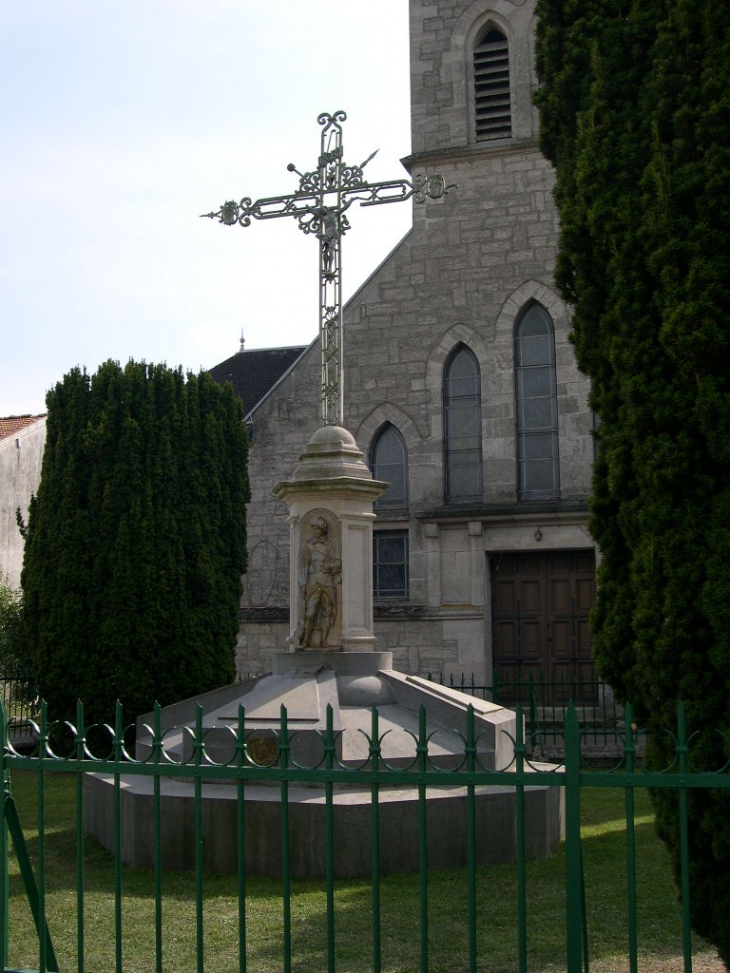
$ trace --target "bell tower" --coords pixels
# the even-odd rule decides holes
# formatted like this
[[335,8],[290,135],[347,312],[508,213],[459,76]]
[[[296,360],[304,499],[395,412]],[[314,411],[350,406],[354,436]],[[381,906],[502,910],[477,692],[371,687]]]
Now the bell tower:
[[530,99],[535,82],[533,60],[534,0],[465,0],[455,3],[445,0],[410,0],[411,87],[412,107],[412,152],[419,160],[443,158],[457,153],[466,162],[496,151],[516,151],[526,143],[534,143],[537,133],[537,114]]

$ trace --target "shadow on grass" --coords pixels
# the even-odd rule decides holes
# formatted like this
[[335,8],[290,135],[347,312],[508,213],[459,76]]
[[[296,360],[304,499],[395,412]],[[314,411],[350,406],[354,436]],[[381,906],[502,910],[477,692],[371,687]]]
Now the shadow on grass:
[[[391,875],[380,879],[380,958],[383,971],[420,970],[422,944],[427,942],[429,967],[447,973],[468,968],[469,891],[466,870],[429,872],[426,892],[428,927],[421,924],[421,891],[418,875]],[[626,881],[626,847],[622,791],[587,788],[583,796],[585,893],[591,970],[627,969],[628,927]],[[119,918],[115,913],[113,858],[91,838],[84,841],[85,956],[88,968],[100,968],[113,962],[116,922],[122,921],[124,968],[127,973],[150,970],[155,948],[155,883],[152,871],[124,867]],[[75,966],[76,944],[75,893],[77,882],[74,779],[58,776],[47,781],[46,885],[47,911],[55,947],[63,968]],[[681,919],[667,851],[654,833],[648,796],[637,793],[637,926],[641,953],[656,958],[681,957]],[[518,960],[517,871],[514,865],[479,866],[476,873],[476,944],[479,968],[492,973],[514,973]],[[526,863],[528,968],[532,971],[565,969],[565,860],[562,848],[547,861]],[[260,973],[281,969],[285,930],[281,880],[252,877],[246,880],[245,950],[250,969]],[[349,973],[373,965],[373,891],[369,880],[336,882],[333,926],[337,969]],[[238,879],[233,875],[204,876],[203,936],[207,968],[237,968],[239,947]],[[292,882],[290,933],[293,971],[326,968],[328,952],[327,894],[323,881]],[[162,878],[162,942],[166,968],[193,966],[197,938],[196,885],[193,874],[165,873]],[[11,942],[26,942],[26,950],[12,961],[33,966],[37,954],[28,943],[29,922],[20,875],[10,869]],[[33,781],[14,776],[14,789],[34,864],[38,858]],[[694,948],[708,949],[699,939]]]

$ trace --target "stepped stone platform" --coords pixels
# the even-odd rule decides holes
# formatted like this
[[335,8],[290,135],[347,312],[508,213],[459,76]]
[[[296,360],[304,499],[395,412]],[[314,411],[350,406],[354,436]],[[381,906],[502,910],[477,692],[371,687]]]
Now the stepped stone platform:
[[[455,770],[463,765],[467,707],[474,706],[479,764],[487,770],[511,767],[517,717],[511,710],[394,670],[389,652],[317,652],[277,653],[272,674],[166,707],[162,712],[163,747],[170,758],[183,762],[191,758],[196,704],[202,705],[206,754],[220,764],[233,758],[239,705],[244,705],[247,745],[254,761],[265,764],[275,759],[282,704],[287,708],[287,725],[292,734],[291,759],[304,768],[320,764],[328,704],[338,736],[337,762],[345,768],[367,767],[373,707],[377,708],[382,760],[395,771],[415,767],[420,705],[425,706],[430,769]],[[334,786],[334,856],[336,876],[346,878],[370,875],[372,867],[372,796],[366,777],[358,775],[354,784]],[[419,806],[416,786],[381,787],[378,794],[380,873],[417,871],[419,864]],[[288,785],[290,874],[300,879],[325,875],[325,799],[323,785]],[[281,795],[279,784],[257,782],[245,786],[246,869],[251,874],[280,875],[282,870]],[[466,787],[453,785],[427,788],[426,820],[429,869],[454,868],[466,864]],[[237,788],[223,780],[202,785],[203,861],[207,872],[229,872],[237,869]],[[161,779],[162,867],[179,871],[195,867],[195,823],[193,782],[180,777]],[[513,786],[477,788],[477,862],[484,864],[516,859],[516,806]],[[121,858],[126,864],[150,868],[154,863],[152,777],[129,775],[121,781]],[[563,788],[537,786],[526,788],[526,847],[529,858],[546,858],[558,847],[563,831]],[[86,830],[110,851],[114,850],[114,784],[111,775],[91,774],[86,777]],[[150,756],[150,713],[138,721],[136,758],[143,760]]]

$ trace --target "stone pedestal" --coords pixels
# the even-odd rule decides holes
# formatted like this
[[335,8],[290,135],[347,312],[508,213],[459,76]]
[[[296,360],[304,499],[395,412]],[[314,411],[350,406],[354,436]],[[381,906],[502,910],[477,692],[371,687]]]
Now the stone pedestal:
[[317,430],[304,451],[292,479],[278,483],[273,493],[289,507],[290,539],[290,651],[347,652],[371,650],[374,646],[372,576],[372,529],[374,501],[385,492],[388,484],[374,480],[352,435],[342,427],[326,426]]

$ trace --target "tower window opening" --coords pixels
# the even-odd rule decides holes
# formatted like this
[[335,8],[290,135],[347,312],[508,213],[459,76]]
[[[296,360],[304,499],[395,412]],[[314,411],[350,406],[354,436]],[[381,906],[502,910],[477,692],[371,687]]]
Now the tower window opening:
[[511,116],[509,62],[509,51],[507,39],[501,31],[492,26],[474,49],[474,71],[476,138],[478,142],[511,137]]

